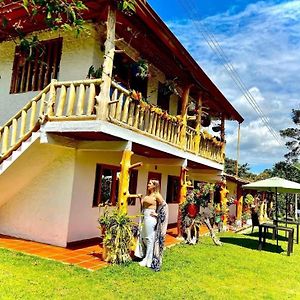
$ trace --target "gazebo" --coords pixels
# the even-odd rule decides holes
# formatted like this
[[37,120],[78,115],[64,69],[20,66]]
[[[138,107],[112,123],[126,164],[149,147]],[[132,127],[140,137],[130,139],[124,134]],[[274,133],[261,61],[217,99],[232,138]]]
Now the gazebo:
[[[263,180],[262,180],[241,186],[245,189],[260,191],[272,192],[275,193],[275,219],[273,220],[274,224],[260,224],[259,228],[260,230],[260,242],[262,237],[262,230],[263,226],[265,231],[268,228],[273,228],[277,233],[279,229],[280,230],[285,230],[284,227],[279,227],[278,224],[283,222],[286,226],[286,230],[290,235],[294,231],[288,230],[287,225],[289,224],[293,224],[297,225],[297,243],[299,243],[299,221],[288,221],[286,212],[286,219],[284,220],[278,218],[278,193],[285,193],[296,194],[300,193],[300,184],[296,182],[291,181],[277,177],[274,177]],[[288,256],[290,251],[292,253],[292,242],[289,238],[289,243]],[[277,247],[278,245],[278,236],[277,238]],[[265,240],[265,235],[264,238]]]

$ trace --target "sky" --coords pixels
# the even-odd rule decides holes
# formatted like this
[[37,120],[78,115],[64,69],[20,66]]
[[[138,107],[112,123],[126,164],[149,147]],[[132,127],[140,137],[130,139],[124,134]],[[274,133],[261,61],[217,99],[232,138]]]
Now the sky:
[[[258,173],[267,168],[271,168],[276,162],[284,160],[283,155],[289,151],[283,144],[287,141],[282,139],[278,142],[264,125],[261,119],[245,98],[242,91],[237,87],[217,55],[211,48],[201,33],[203,28],[213,35],[248,90],[254,98],[272,128],[279,134],[279,130],[294,126],[291,119],[292,108],[300,110],[300,0],[288,1],[271,0],[267,1],[223,0],[148,0],[149,3],[221,91],[245,120],[241,125],[241,138],[239,164],[248,163],[253,173]],[[226,154],[228,158],[237,159],[237,122],[228,121],[226,125]]]

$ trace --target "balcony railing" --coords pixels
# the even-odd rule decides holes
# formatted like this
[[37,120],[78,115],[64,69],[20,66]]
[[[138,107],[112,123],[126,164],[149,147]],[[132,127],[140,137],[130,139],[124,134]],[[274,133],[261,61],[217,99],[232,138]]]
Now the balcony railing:
[[[196,130],[188,126],[184,125],[180,117],[170,115],[153,105],[147,103],[143,101],[134,99],[128,91],[116,83],[112,81],[111,92],[111,100],[109,104],[108,120],[113,123],[130,129],[180,148],[187,151],[218,162],[223,164],[224,158],[224,144],[208,133],[206,132],[199,132],[200,140],[199,147],[196,147],[196,138],[197,134]],[[184,143],[180,140],[182,130],[185,130],[185,139]]]
[[[0,130],[0,161],[4,159],[25,140],[30,136],[32,132],[38,130],[41,122],[52,121],[93,120],[97,119],[95,107],[95,98],[100,92],[101,79],[63,82],[53,81],[24,107],[24,108],[8,121]],[[111,84],[111,91],[107,109],[107,121],[169,144],[181,149],[209,159],[221,163],[224,161],[224,143],[218,141],[208,133],[204,132],[198,132],[194,129],[185,125],[180,116],[174,116],[170,115],[154,105],[133,98],[129,91],[125,89],[113,81]]]

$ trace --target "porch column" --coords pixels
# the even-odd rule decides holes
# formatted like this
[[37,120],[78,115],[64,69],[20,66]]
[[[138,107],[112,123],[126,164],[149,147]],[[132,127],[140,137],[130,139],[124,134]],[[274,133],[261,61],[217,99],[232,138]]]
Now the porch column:
[[181,167],[180,174],[180,181],[179,200],[178,212],[177,225],[177,233],[178,237],[182,237],[181,230],[182,217],[181,212],[181,204],[185,202],[186,201],[187,189],[188,184],[187,183],[187,175],[188,171],[187,166],[187,161],[185,158],[184,162]]
[[142,163],[131,164],[131,158],[133,154],[131,150],[132,146],[132,142],[128,142],[126,149],[123,151],[121,163],[120,162],[121,168],[119,180],[118,202],[118,208],[121,213],[127,213],[128,211],[128,198],[139,198],[142,196],[140,195],[135,195],[129,194],[130,172],[131,169],[138,167],[142,165]]
[[197,154],[198,156],[200,149],[200,138],[201,124],[202,108],[203,98],[202,100],[203,94],[201,93],[203,92],[199,93],[197,101],[197,105],[196,112],[197,110],[196,122],[196,126],[195,131],[196,129],[195,144],[195,154]]
[[106,120],[108,113],[108,104],[110,100],[110,94],[111,80],[113,68],[113,64],[115,49],[115,38],[116,16],[116,10],[109,6],[108,9],[108,15],[106,25],[107,29],[105,45],[105,51],[103,64],[102,79],[103,80],[100,86],[100,94],[96,98],[96,109],[97,119]]
[[189,85],[184,88],[182,96],[182,106],[181,110],[182,126],[180,134],[180,145],[181,149],[185,150],[186,146],[186,136],[187,118],[187,110],[189,95],[191,85]]
[[223,143],[223,145],[221,151],[221,162],[224,162],[225,158],[225,119],[224,115],[222,115],[221,120],[221,129],[220,136],[221,140]]

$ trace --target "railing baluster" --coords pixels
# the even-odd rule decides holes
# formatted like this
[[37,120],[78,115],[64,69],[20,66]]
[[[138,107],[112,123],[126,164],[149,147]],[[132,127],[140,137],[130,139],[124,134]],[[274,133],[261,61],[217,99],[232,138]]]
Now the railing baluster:
[[9,132],[9,127],[7,126],[5,126],[3,131],[2,142],[2,148],[1,152],[2,154],[4,153],[8,150],[8,146]]
[[111,99],[111,100],[115,103],[109,104],[109,116],[114,119],[115,119],[116,113],[116,105],[117,105],[115,101],[117,101],[118,97],[118,91],[116,88],[113,92]]
[[167,137],[167,141],[170,142],[171,140],[171,135],[173,126],[173,122],[169,120],[168,123]]
[[56,99],[56,89],[54,84],[56,81],[57,80],[52,80],[50,87],[49,98],[47,108],[47,115],[49,116],[53,116],[54,114],[54,107]]
[[40,107],[39,116],[42,116],[44,113],[45,105],[46,93],[43,93],[41,97],[40,103]]
[[122,93],[120,93],[118,100],[116,111],[116,113],[115,118],[120,121],[121,119],[122,109],[124,98],[124,94]]
[[135,111],[134,114],[134,121],[133,126],[134,128],[138,128],[139,123],[140,111],[140,105],[136,105]]
[[146,113],[144,109],[143,108],[140,112],[139,121],[138,128],[143,131],[144,131],[145,127],[145,113]]
[[156,129],[158,118],[158,116],[155,112],[153,119],[152,127],[151,130],[151,134],[154,135],[155,135],[156,131]]
[[154,135],[159,137],[161,124],[161,117],[159,116],[157,116],[156,128],[154,129],[156,129]]
[[68,103],[67,111],[66,116],[70,116],[73,115],[74,106],[76,97],[76,90],[74,84],[71,84],[70,87]]
[[133,125],[134,116],[135,108],[135,102],[133,101],[132,100],[129,106],[128,116],[128,120],[127,124],[131,126]]
[[128,118],[129,108],[130,102],[130,98],[128,95],[125,100],[125,101],[122,114],[121,121],[125,123],[128,123]]
[[38,102],[34,101],[33,100],[32,105],[30,119],[29,127],[30,131],[35,125],[36,121],[36,115],[37,103]]
[[148,114],[149,115],[149,119],[148,123],[147,130],[148,133],[152,133],[152,129],[154,117],[154,113],[150,110]]
[[11,141],[10,146],[13,146],[16,142],[17,136],[17,132],[18,124],[17,119],[13,119],[12,124],[12,128]]
[[96,94],[95,84],[91,83],[93,84],[90,84],[89,94],[88,101],[87,111],[87,115],[92,115],[94,111],[95,102],[95,98]]
[[22,109],[21,120],[20,132],[19,137],[20,139],[24,137],[26,128],[26,126],[27,112],[23,110]]
[[60,97],[58,103],[57,111],[56,112],[56,116],[62,116],[63,114],[63,113],[65,106],[66,99],[67,93],[66,87],[63,84],[61,87],[60,93]]
[[83,115],[84,108],[85,96],[85,86],[82,84],[80,84],[79,91],[78,102],[77,104],[76,115]]

